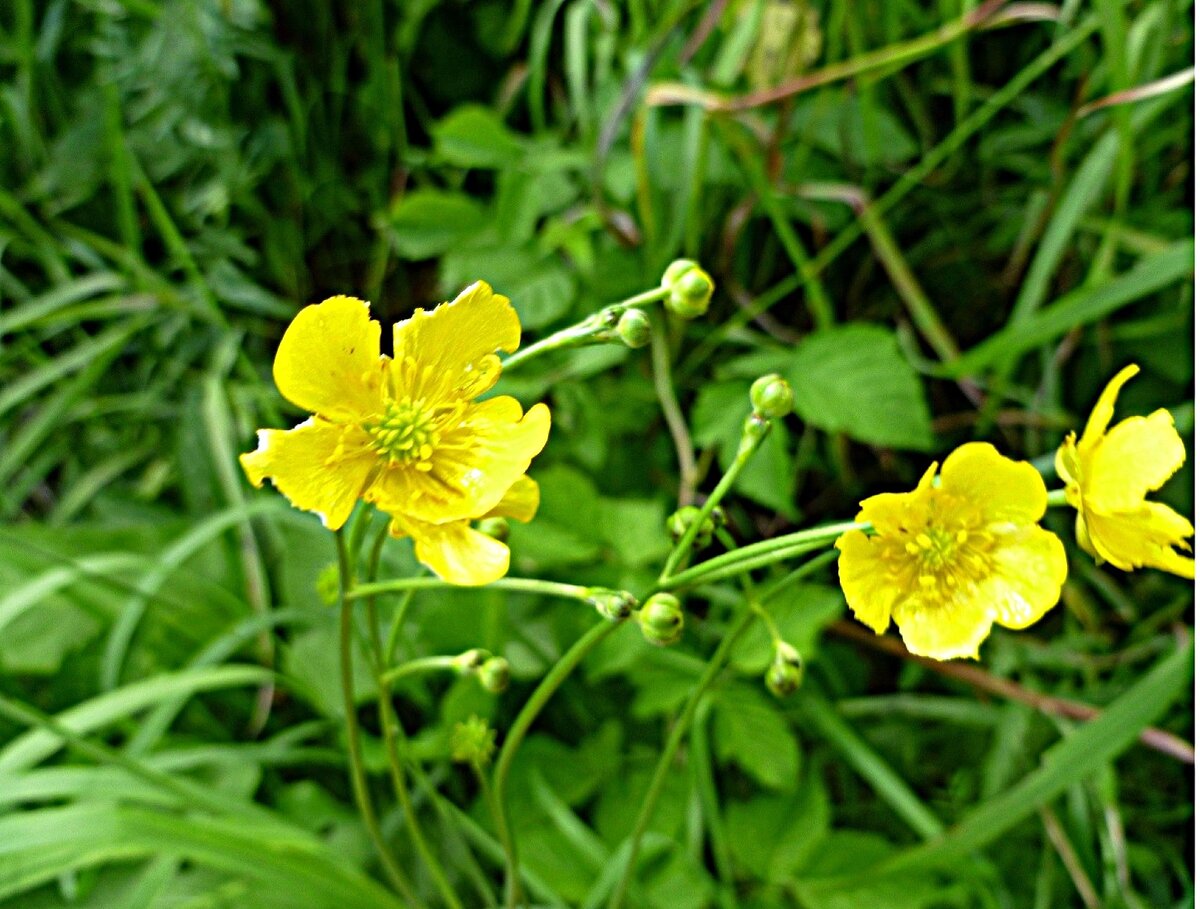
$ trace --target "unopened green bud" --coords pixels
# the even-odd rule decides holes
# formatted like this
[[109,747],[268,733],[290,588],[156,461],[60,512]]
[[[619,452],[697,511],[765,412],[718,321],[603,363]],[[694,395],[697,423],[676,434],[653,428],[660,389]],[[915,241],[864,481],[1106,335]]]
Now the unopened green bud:
[[471,764],[478,768],[483,768],[489,764],[495,750],[495,733],[482,718],[472,715],[467,721],[456,723],[451,735],[451,757],[455,762]]
[[499,541],[504,542],[508,539],[509,533],[509,524],[506,519],[499,517],[481,519],[476,527],[480,532]]
[[625,311],[621,316],[616,326],[615,332],[617,336],[627,347],[635,349],[643,347],[649,343],[651,338],[651,325],[650,320],[646,313],[639,309],[634,308]]
[[474,648],[464,652],[453,658],[452,662],[456,671],[461,674],[466,674],[478,670],[491,656],[489,651],[479,648]]
[[766,686],[773,695],[781,698],[793,694],[800,687],[803,677],[803,661],[796,649],[786,642],[780,641],[776,645],[774,657],[766,672],[764,680]]
[[600,615],[613,622],[621,621],[629,617],[637,605],[637,600],[631,593],[603,588],[590,588],[585,602],[592,605]]
[[477,672],[480,683],[485,690],[493,694],[499,694],[507,689],[510,678],[510,667],[507,660],[501,657],[494,657],[484,662]]
[[668,646],[678,641],[682,634],[684,623],[684,614],[679,600],[673,595],[666,593],[656,593],[647,600],[637,614],[638,619],[643,635],[647,641],[658,646]]
[[338,566],[332,563],[323,568],[318,575],[315,586],[317,594],[321,602],[328,606],[332,606],[337,603],[340,595],[340,576]]
[[664,274],[660,285],[670,288],[670,294],[664,303],[667,309],[685,319],[691,319],[702,315],[707,311],[715,286],[711,277],[693,260],[681,259],[670,263]]
[[[678,542],[686,532],[688,528],[700,518],[701,511],[698,507],[689,505],[679,509],[669,516],[666,523],[667,528],[674,541]],[[721,525],[713,512],[704,516],[693,543],[694,548],[703,548],[709,545],[713,533],[717,527]]]
[[794,393],[789,383],[782,377],[777,374],[769,374],[761,377],[753,383],[750,393],[751,402],[755,413],[767,418],[781,418],[792,412],[794,404]]

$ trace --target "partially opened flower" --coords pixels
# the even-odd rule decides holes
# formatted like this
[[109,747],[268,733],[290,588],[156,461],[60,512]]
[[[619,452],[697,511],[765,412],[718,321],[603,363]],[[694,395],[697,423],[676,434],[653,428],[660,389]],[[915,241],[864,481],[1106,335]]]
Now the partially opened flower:
[[913,492],[877,495],[864,500],[856,520],[873,524],[874,535],[852,530],[838,538],[840,580],[848,603],[858,620],[882,634],[894,619],[910,652],[940,660],[978,655],[978,648],[995,622],[1010,628],[1025,628],[1037,621],[1057,602],[1068,571],[1065,551],[1057,536],[1037,526],[1047,507],[1047,493],[1040,475],[1031,465],[1002,457],[990,443],[967,443],[950,454],[937,481],[936,463],[930,466]]
[[1095,407],[1079,440],[1071,432],[1056,454],[1056,471],[1066,484],[1067,501],[1077,509],[1076,536],[1081,547],[1099,561],[1106,561],[1125,571],[1143,567],[1157,568],[1194,579],[1194,560],[1176,552],[1176,548],[1191,551],[1185,540],[1195,534],[1192,523],[1165,504],[1145,501],[1148,493],[1160,488],[1186,461],[1186,450],[1169,412],[1161,408],[1148,417],[1132,416],[1109,428],[1120,387],[1140,371],[1136,365],[1127,366],[1108,383]]
[[392,533],[413,536],[418,556],[447,581],[468,584],[487,583],[503,575],[509,566],[506,546],[469,528],[469,521],[498,513],[528,521],[537,507],[537,485],[523,474],[548,439],[549,409],[538,403],[525,414],[516,399],[504,396],[475,401],[499,379],[500,363],[496,350],[515,351],[520,337],[519,319],[507,299],[479,281],[430,313],[420,309],[393,328],[394,357],[380,354],[380,324],[371,320],[367,302],[340,295],[301,309],[285,333],[275,359],[273,375],[283,397],[315,415],[291,430],[259,430],[259,447],[239,459],[252,483],[259,487],[267,477],[298,508],[317,513],[328,528],[341,528],[360,497],[392,515]]

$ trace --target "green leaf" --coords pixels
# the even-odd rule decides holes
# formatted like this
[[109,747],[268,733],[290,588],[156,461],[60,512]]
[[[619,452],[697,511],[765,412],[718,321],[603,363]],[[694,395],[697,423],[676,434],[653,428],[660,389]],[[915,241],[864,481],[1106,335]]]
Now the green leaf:
[[416,260],[435,257],[453,248],[485,226],[484,210],[470,197],[459,193],[428,189],[421,189],[404,195],[393,207],[391,213],[392,239],[398,254],[403,258]]
[[787,795],[756,796],[746,801],[730,801],[725,810],[725,822],[732,851],[737,860],[759,879],[779,883],[787,881],[804,863],[829,832],[830,810],[827,796],[816,773],[809,773],[802,787]]
[[[809,659],[816,653],[818,640],[823,629],[843,614],[846,608],[844,597],[839,590],[822,585],[799,582],[776,595],[764,607],[774,620],[783,639],[796,648],[802,657]],[[773,655],[772,641],[764,623],[756,621],[731,650],[730,663],[740,671],[747,673],[764,673]]]
[[929,411],[920,379],[902,355],[892,332],[879,326],[859,323],[828,329],[803,339],[794,351],[786,375],[795,390],[797,411],[806,422],[830,432],[842,432],[863,443],[925,452],[934,446]]
[[721,689],[714,698],[714,732],[715,752],[720,759],[735,762],[766,787],[779,790],[795,788],[800,771],[800,751],[786,720],[776,706],[757,690],[741,683]]
[[491,109],[475,104],[466,104],[457,107],[432,128],[436,156],[447,164],[465,168],[499,168],[512,163],[522,155],[522,144],[504,125],[499,116]]

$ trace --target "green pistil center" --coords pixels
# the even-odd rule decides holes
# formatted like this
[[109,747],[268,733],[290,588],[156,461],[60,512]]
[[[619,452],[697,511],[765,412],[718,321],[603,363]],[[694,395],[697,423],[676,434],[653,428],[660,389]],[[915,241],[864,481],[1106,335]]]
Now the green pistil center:
[[406,401],[390,401],[381,421],[363,426],[371,439],[372,448],[393,463],[413,463],[418,469],[427,470],[431,467],[430,461],[439,439],[435,412],[423,406],[423,402]]

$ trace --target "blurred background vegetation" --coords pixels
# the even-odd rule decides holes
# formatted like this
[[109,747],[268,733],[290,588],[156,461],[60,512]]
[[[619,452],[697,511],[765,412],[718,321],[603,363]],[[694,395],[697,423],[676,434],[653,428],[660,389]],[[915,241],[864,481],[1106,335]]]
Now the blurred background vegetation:
[[[274,346],[297,308],[338,292],[366,297],[388,323],[482,278],[513,299],[530,340],[656,283],[668,261],[690,255],[714,274],[719,294],[705,319],[672,325],[668,357],[607,346],[566,353],[503,380],[510,394],[551,403],[555,429],[533,472],[544,492],[538,520],[512,529],[513,573],[635,589],[651,581],[670,545],[662,524],[679,500],[710,488],[736,447],[751,379],[775,369],[794,381],[798,406],[737,485],[730,530],[743,543],[852,513],[865,494],[905,488],[957,443],[981,437],[1053,474],[1050,459],[1066,430],[1080,428],[1103,382],[1128,361],[1144,369],[1121,397],[1122,414],[1170,407],[1186,439],[1193,434],[1192,6],[1173,0],[1027,3],[883,0],[483,0],[7,0],[0,8],[0,744],[0,905],[19,907],[390,906],[344,779],[333,616],[315,592],[333,547],[316,520],[248,487],[234,461],[258,428],[296,421],[269,379]],[[1029,633],[994,632],[972,681],[848,638],[834,576],[791,586],[770,608],[809,666],[801,696],[776,702],[761,687],[770,641],[757,627],[703,702],[653,824],[633,905],[652,907],[1183,907],[1192,905],[1192,767],[1131,740],[1149,722],[1191,740],[1190,695],[1148,673],[1190,636],[1192,587],[1170,576],[1098,569],[1070,543],[1072,573],[1061,606]],[[615,635],[549,705],[515,766],[513,814],[538,905],[602,905],[662,741],[737,600],[732,587],[692,598],[683,645],[652,652],[631,628]],[[485,646],[511,660],[515,684],[497,699],[470,679],[405,682],[397,688],[418,780],[417,806],[468,905],[489,904],[498,850],[471,777],[448,762],[448,730],[474,712],[503,732],[534,683],[594,619],[577,606],[486,591],[419,595],[402,628],[406,657]],[[1009,800],[1075,722],[1030,707],[1035,692],[1102,707],[1147,678],[1152,684],[1099,766],[1060,770],[1057,785],[1019,811]],[[990,831],[950,874],[913,852],[965,817]],[[831,891],[808,882],[857,872],[889,856],[910,856],[900,876]],[[432,905],[435,894],[389,812],[384,827]],[[384,773],[366,675],[360,682],[371,767]],[[1161,497],[1193,514],[1191,462]],[[405,542],[386,550],[388,577],[417,570]],[[657,398],[669,380],[681,409],[673,437]],[[1047,522],[1070,541],[1071,516],[1055,512]],[[984,690],[997,679],[1016,687],[1016,699]]]

